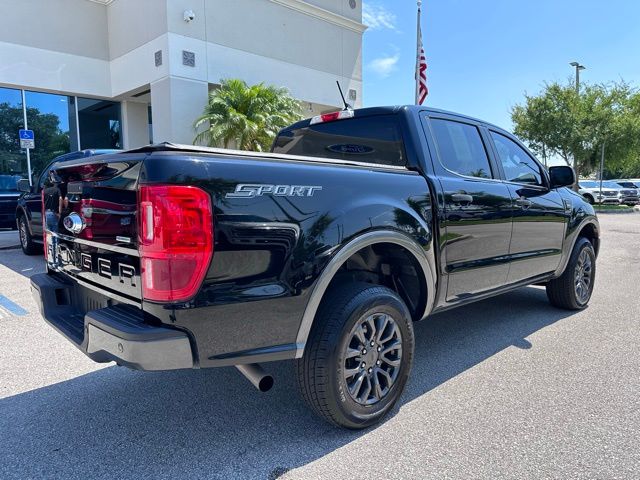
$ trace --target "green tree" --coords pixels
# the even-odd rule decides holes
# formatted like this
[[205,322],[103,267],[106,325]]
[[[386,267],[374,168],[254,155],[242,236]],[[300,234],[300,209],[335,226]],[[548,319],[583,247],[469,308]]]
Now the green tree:
[[211,146],[227,148],[231,146],[243,150],[268,151],[278,131],[282,128],[302,118],[299,102],[290,96],[286,89],[260,84],[249,86],[243,81],[238,79],[227,79],[221,81],[220,87],[210,92],[208,102],[202,115],[193,123],[196,131],[201,130],[194,139],[194,144],[204,144]]
[[569,163],[575,161],[576,173],[588,174],[596,170],[599,164],[602,145],[606,144],[606,163],[611,168],[617,168],[624,164],[628,169],[640,163],[640,94],[626,83],[622,82],[609,85],[596,85],[584,84],[579,95],[572,83],[565,85],[557,83],[546,84],[544,89],[540,94],[532,96],[526,95],[524,104],[514,106],[511,113],[515,128],[515,134],[527,142],[534,151],[559,156]]

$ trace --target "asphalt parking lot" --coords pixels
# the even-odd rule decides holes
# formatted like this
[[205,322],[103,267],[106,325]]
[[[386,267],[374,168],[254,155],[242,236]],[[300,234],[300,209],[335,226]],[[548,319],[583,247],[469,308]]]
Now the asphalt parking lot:
[[548,305],[543,288],[532,287],[439,315],[416,326],[416,357],[411,379],[401,403],[381,426],[360,432],[341,431],[317,419],[308,412],[296,394],[290,363],[267,365],[277,379],[273,391],[259,394],[235,369],[142,373],[114,366],[94,364],[41,320],[29,291],[29,275],[45,270],[41,257],[25,257],[19,249],[0,250],[0,478],[223,478],[227,479],[310,478],[572,478],[627,479],[640,477],[640,215],[601,215],[602,244],[596,287],[590,306],[579,314],[557,310]]

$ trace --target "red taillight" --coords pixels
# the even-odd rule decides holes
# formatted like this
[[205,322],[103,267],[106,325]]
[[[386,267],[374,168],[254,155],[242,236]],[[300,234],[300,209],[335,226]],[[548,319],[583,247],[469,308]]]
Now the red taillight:
[[163,302],[174,302],[187,300],[196,294],[207,272],[213,253],[213,214],[210,196],[198,187],[170,185],[150,185],[140,187],[139,200],[139,246],[143,297],[148,300]]
[[313,125],[313,124],[329,122],[342,119],[353,118],[354,116],[354,110],[343,110],[341,111],[333,112],[315,116],[311,119],[310,124]]

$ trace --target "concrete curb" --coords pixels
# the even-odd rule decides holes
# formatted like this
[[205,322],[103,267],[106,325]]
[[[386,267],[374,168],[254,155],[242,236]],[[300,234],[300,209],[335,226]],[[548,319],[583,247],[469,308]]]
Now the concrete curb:
[[596,210],[596,214],[598,215],[603,214],[610,215],[629,214],[640,213],[640,210],[638,210],[634,208],[629,208],[631,209],[623,210]]

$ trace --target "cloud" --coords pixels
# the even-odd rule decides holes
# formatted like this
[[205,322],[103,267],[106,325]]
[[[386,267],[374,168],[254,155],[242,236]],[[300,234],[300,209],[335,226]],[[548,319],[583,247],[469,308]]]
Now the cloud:
[[388,77],[392,72],[396,70],[399,59],[399,54],[396,54],[388,56],[384,56],[377,58],[373,60],[369,63],[369,68],[378,75],[382,78]]
[[385,29],[396,30],[396,15],[392,13],[382,6],[377,4],[372,4],[367,2],[362,4],[362,22],[372,30],[379,29]]

